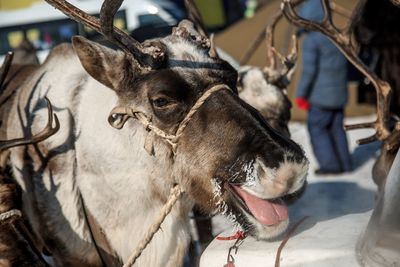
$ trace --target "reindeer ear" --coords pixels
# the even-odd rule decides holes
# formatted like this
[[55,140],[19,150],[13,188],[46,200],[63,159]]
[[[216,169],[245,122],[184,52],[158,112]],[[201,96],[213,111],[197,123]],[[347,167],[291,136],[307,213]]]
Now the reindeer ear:
[[118,90],[118,86],[123,79],[127,61],[126,55],[121,51],[116,51],[93,42],[79,36],[74,36],[72,39],[72,43],[82,65],[87,72],[95,79],[111,89]]

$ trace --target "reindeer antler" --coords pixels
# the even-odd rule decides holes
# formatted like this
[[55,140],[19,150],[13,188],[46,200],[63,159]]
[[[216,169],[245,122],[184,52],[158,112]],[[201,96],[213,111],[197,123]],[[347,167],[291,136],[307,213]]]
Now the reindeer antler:
[[66,1],[64,0],[46,0],[49,4],[63,12],[66,15],[72,19],[85,25],[100,33],[119,46],[125,51],[132,54],[139,64],[145,67],[157,68],[163,61],[165,57],[165,53],[161,47],[151,46],[144,46],[136,40],[121,30],[113,26],[113,18],[124,0],[105,0],[100,11],[100,19],[90,15]]
[[[267,27],[265,31],[266,33],[266,42],[267,60],[267,64],[264,70],[266,77],[267,81],[272,84],[277,84],[281,88],[286,88],[290,81],[289,72],[293,69],[295,65],[297,60],[298,50],[298,41],[296,36],[292,34],[292,46],[291,51],[287,57],[282,55],[275,49],[274,44],[274,34],[275,26],[282,16],[279,13]],[[281,61],[282,69],[279,70],[276,63],[276,57]]]
[[390,134],[389,126],[388,125],[390,118],[389,110],[391,94],[391,88],[389,84],[382,80],[361,61],[357,55],[355,49],[351,43],[351,38],[348,32],[344,33],[339,31],[337,27],[333,23],[331,9],[329,5],[329,0],[322,0],[322,5],[324,12],[324,17],[322,22],[313,22],[300,17],[296,12],[290,0],[283,0],[281,7],[283,13],[288,20],[295,25],[312,31],[317,31],[322,33],[332,40],[338,48],[353,65],[371,81],[375,88],[377,93],[377,119],[373,122],[345,126],[346,130],[366,128],[373,128],[377,131],[373,136],[358,140],[358,144],[363,144],[375,141],[376,140],[385,140]]
[[0,88],[2,91],[2,87],[6,77],[11,65],[13,57],[14,54],[12,52],[8,52],[5,57],[3,64],[0,69]]
[[[44,99],[47,101],[48,115],[48,122],[44,129],[37,134],[32,136],[31,138],[20,138],[8,140],[0,140],[0,151],[13,147],[18,146],[31,144],[40,142],[55,134],[59,129],[60,127],[59,121],[57,115],[53,113],[51,102],[49,101],[47,97]],[[54,118],[55,125],[53,128],[53,116]]]
[[[13,147],[23,145],[31,144],[43,141],[54,134],[58,131],[60,126],[58,118],[53,112],[51,103],[46,96],[45,99],[47,103],[48,113],[48,122],[45,128],[37,134],[29,138],[20,138],[8,140],[0,140],[0,151]],[[13,57],[13,52],[8,52],[6,57],[0,69],[0,90],[2,87],[2,85],[7,75],[11,65]],[[55,125],[53,128],[53,117],[54,116]]]

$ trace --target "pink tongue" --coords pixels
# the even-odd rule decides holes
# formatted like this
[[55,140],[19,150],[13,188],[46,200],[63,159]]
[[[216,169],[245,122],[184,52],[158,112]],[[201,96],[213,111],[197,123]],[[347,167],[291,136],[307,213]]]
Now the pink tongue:
[[288,211],[287,207],[284,202],[280,199],[270,200],[265,200],[252,195],[248,193],[239,187],[237,186],[231,185],[232,187],[243,200],[244,201],[254,217],[261,223],[265,225],[274,225],[284,220],[288,219]]

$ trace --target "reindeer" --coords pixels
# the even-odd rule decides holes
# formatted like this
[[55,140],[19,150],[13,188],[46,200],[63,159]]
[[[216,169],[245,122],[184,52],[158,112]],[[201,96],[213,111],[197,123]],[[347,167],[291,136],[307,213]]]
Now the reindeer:
[[[245,52],[240,60],[240,64],[238,84],[239,96],[248,103],[259,110],[273,128],[288,137],[290,136],[288,128],[288,123],[291,117],[290,109],[292,105],[287,95],[287,88],[290,83],[295,70],[298,52],[298,43],[295,35],[292,36],[292,48],[290,53],[285,57],[278,52],[274,46],[274,31],[276,26],[283,16],[279,9],[275,16],[269,21],[265,27],[256,37]],[[267,61],[267,65],[262,69],[258,67],[245,65],[250,59],[254,52],[264,39],[266,40]],[[297,0],[293,3],[294,7],[300,4],[305,0]],[[278,59],[282,63],[279,69],[277,63]]]
[[13,174],[23,190],[23,208],[41,248],[46,248],[59,266],[116,266],[125,262],[166,201],[171,190],[177,183],[185,192],[175,205],[148,246],[137,261],[137,266],[180,266],[189,240],[187,215],[194,204],[200,206],[206,213],[224,213],[248,233],[260,239],[271,239],[284,232],[289,222],[288,213],[284,198],[302,189],[308,168],[308,162],[300,146],[273,130],[257,111],[239,98],[236,86],[237,71],[210,51],[210,40],[193,27],[190,21],[184,20],[166,37],[140,43],[113,26],[113,17],[123,0],[105,0],[98,19],[85,13],[64,0],[45,0],[72,18],[100,32],[123,49],[116,51],[78,36],[73,38],[72,45],[66,44],[55,47],[50,53],[44,64],[19,86],[7,123],[7,136],[17,136],[35,131],[44,119],[44,97],[50,98],[61,124],[59,132],[39,144],[12,148],[10,158]]
[[[267,60],[268,64],[263,70],[259,67],[246,65],[240,66],[246,63],[249,57],[244,61],[242,60],[240,64],[228,54],[220,49],[215,49],[212,36],[211,39],[204,25],[202,17],[196,5],[186,5],[189,17],[195,24],[197,28],[201,29],[203,35],[209,37],[211,44],[211,53],[229,62],[238,72],[237,88],[241,99],[255,108],[261,113],[271,127],[286,137],[290,137],[290,133],[288,127],[288,123],[291,117],[290,110],[292,105],[287,95],[286,89],[293,75],[297,56],[298,45],[296,37],[293,35],[293,45],[290,54],[286,57],[282,56],[274,47],[274,31],[277,24],[284,15],[278,10],[277,13],[271,20],[266,27],[265,32],[266,42]],[[195,221],[199,230],[200,238],[202,243],[208,243],[213,239],[211,225],[211,219],[203,219]],[[194,215],[202,215],[195,207]],[[281,62],[281,69],[278,68],[277,63],[278,58]],[[252,45],[249,50],[253,51],[257,48]]]
[[[278,14],[270,25],[266,28],[267,58],[268,62],[267,66],[263,69],[253,66],[242,66],[239,70],[238,89],[240,98],[260,111],[269,124],[276,130],[285,136],[290,137],[288,126],[289,121],[291,116],[290,111],[292,105],[287,95],[287,88],[293,75],[297,58],[297,39],[294,35],[292,38],[292,47],[291,52],[287,57],[283,57],[273,46],[273,32],[276,24],[283,15]],[[282,66],[279,70],[277,66],[277,57],[281,60]]]
[[[6,160],[3,160],[0,167],[0,256],[0,265],[4,267],[12,266],[29,267],[35,266],[36,267],[49,265],[45,262],[36,246],[33,238],[22,216],[21,210],[21,196],[16,184],[7,169]],[[36,143],[42,141],[52,135],[57,131],[59,126],[57,116],[53,114],[50,102],[48,100],[48,124],[41,132],[29,138],[22,138],[3,141],[0,141],[0,151],[3,155],[5,150],[12,147]],[[6,75],[10,68],[13,54],[7,54],[5,62],[0,70],[0,87],[1,89]],[[52,126],[53,122],[53,116],[55,121],[55,127]]]

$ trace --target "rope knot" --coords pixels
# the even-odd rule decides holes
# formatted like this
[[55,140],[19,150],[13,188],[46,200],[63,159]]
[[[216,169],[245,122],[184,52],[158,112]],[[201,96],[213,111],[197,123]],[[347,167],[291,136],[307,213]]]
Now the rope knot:
[[0,222],[4,221],[10,218],[15,216],[16,217],[22,217],[22,214],[20,210],[16,209],[12,209],[12,210],[5,212],[1,213],[0,216]]
[[122,129],[124,125],[129,118],[137,119],[145,128],[147,132],[152,131],[158,136],[164,139],[167,143],[171,145],[173,154],[175,155],[178,141],[182,135],[184,130],[193,116],[200,108],[211,95],[216,92],[223,89],[231,90],[227,85],[223,84],[218,84],[213,86],[209,89],[205,91],[203,95],[198,99],[186,115],[184,119],[179,123],[175,134],[169,134],[161,129],[152,124],[152,116],[147,116],[144,112],[138,111],[131,107],[127,106],[118,106],[112,109],[108,118],[108,122],[109,122],[111,126],[117,129]]

